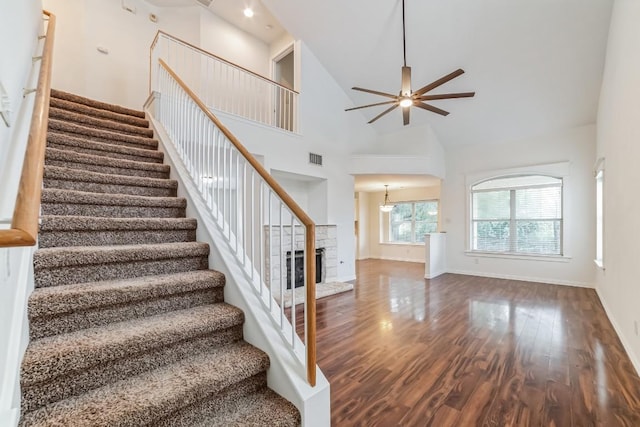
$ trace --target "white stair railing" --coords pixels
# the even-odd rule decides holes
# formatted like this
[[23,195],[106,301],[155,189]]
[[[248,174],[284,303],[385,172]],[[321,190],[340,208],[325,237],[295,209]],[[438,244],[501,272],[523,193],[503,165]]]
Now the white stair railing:
[[[309,384],[314,386],[316,381],[315,314],[315,224],[236,138],[229,132],[185,83],[163,60],[159,60],[157,76],[158,107],[156,116],[170,139],[208,208],[213,219],[219,227],[244,274],[249,280],[285,341],[305,366]],[[296,267],[303,270],[303,296],[296,296]],[[285,309],[284,301],[291,300],[291,309]],[[303,253],[302,261],[295,256],[296,251]],[[296,334],[304,333],[304,344]],[[287,262],[291,273],[287,275]],[[303,302],[301,309],[295,306]]]
[[[157,59],[162,59],[171,69],[175,71],[192,91],[210,108],[232,114],[266,125],[294,133],[298,132],[297,112],[298,106],[298,92],[206,51],[162,31],[158,31],[150,49],[151,64],[157,64]],[[150,72],[150,89],[155,91],[156,85],[155,76]]]

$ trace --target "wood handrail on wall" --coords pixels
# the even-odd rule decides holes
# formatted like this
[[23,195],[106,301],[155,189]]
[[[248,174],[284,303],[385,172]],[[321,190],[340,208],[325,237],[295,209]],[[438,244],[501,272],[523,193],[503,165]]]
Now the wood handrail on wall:
[[[315,223],[307,214],[286,192],[268,172],[242,144],[220,121],[197,96],[163,60],[159,58],[159,63],[198,106],[207,117],[213,122],[279,197],[282,201],[300,221],[306,230],[306,248],[307,254],[315,254]],[[306,256],[306,320],[306,333],[307,341],[306,350],[307,378],[310,385],[315,387],[316,381],[316,306],[315,302],[316,290],[315,278],[316,274],[315,256]]]
[[15,206],[10,229],[0,230],[0,247],[32,246],[36,244],[38,231],[41,194],[43,176],[44,160],[49,113],[52,58],[56,19],[55,15],[47,11],[43,11],[44,15],[48,16],[48,22],[43,49],[40,69],[28,139]]
[[[205,55],[213,58],[243,71],[269,83],[287,90],[296,94],[299,94],[299,92],[272,80],[255,72],[248,69],[223,58],[196,46],[172,35],[162,30],[158,30],[154,39],[150,47],[150,62],[153,49],[157,43],[158,39],[161,34],[167,37],[185,45]],[[151,82],[151,69],[150,71],[149,78]]]

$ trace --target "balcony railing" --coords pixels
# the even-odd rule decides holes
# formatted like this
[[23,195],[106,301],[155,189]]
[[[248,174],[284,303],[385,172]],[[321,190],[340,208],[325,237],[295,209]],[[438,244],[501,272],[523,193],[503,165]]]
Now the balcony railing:
[[[173,70],[177,73],[186,84],[203,102],[208,108],[239,116],[252,121],[294,133],[298,133],[298,92],[206,51],[159,30],[150,48],[150,64],[157,64],[157,60],[161,59]],[[156,90],[156,75],[150,69],[150,90]]]

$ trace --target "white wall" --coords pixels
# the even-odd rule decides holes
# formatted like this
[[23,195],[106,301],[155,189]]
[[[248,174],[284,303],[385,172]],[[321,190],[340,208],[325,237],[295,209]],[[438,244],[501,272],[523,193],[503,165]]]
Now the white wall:
[[[23,98],[23,89],[36,87],[39,63],[32,67],[31,57],[40,54],[38,35],[43,34],[41,1],[12,1],[0,0],[0,51],[2,55],[0,62],[0,82],[5,89],[11,109],[9,127],[0,119],[0,224],[0,228],[9,228],[7,220],[12,216],[32,114],[35,93]],[[0,253],[0,425],[16,425],[20,413],[19,370],[20,362],[28,341],[26,306],[28,295],[32,289],[33,281],[30,275],[33,248],[1,248]]]
[[[53,79],[53,87],[59,89],[140,110],[148,95],[149,47],[156,33],[160,29],[264,76],[270,76],[269,46],[252,36],[196,5],[192,7],[156,7],[141,0],[126,0],[125,4],[136,9],[135,15],[123,9],[119,1],[87,0],[44,0],[45,7],[59,16],[59,41],[56,46]],[[149,21],[150,12],[157,16],[157,23]],[[97,51],[98,46],[108,49],[109,55]]]
[[200,47],[214,54],[263,76],[269,78],[271,74],[270,63],[270,49],[268,45],[255,37],[241,30],[210,12],[204,9],[200,8]]
[[23,88],[36,88],[39,63],[33,68],[31,58],[38,55],[43,42],[38,43],[37,36],[43,33],[41,3],[37,1],[27,2],[6,1],[2,0],[0,4],[0,51],[2,55],[0,62],[0,85],[4,87],[9,109],[9,126],[0,118],[0,224],[12,216],[27,138],[33,110],[34,92],[23,99]]
[[640,338],[634,322],[640,327],[640,309],[638,305],[640,298],[640,264],[638,260],[640,233],[638,218],[640,207],[637,191],[640,180],[640,55],[638,48],[640,44],[640,2],[629,0],[616,0],[613,11],[609,37],[607,55],[599,108],[597,146],[598,157],[605,157],[604,206],[604,261],[605,271],[597,270],[597,289],[605,308],[636,368],[640,373]]
[[[442,186],[442,213],[441,230],[447,232],[447,259],[448,271],[485,276],[508,278],[583,286],[594,286],[595,228],[595,190],[592,171],[595,159],[595,125],[588,125],[532,140],[503,145],[464,147],[447,152],[447,174]],[[567,258],[561,262],[469,256],[464,253],[467,248],[468,195],[465,180],[468,175],[505,169],[561,162],[570,161],[569,176],[564,179],[564,251]]]
[[[381,236],[388,236],[389,228],[389,214],[381,212],[379,207],[384,201],[384,191],[378,192],[359,193],[360,207],[360,217],[364,227],[358,242],[361,249],[360,259],[369,258],[415,262],[425,262],[425,249],[422,238],[419,244],[408,244],[386,243],[382,241]],[[432,186],[428,187],[389,190],[389,198],[394,202],[432,200],[440,198],[440,186]]]

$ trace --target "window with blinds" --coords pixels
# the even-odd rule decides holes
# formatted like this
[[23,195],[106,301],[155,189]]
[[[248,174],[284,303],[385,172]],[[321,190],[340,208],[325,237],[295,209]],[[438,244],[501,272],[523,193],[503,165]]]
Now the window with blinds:
[[438,200],[431,200],[429,201],[405,202],[396,203],[389,216],[389,242],[422,243],[425,234],[436,232],[438,223]]
[[539,175],[525,175],[496,178],[479,183],[471,187],[471,250],[489,252],[542,255],[562,255],[562,179]]

